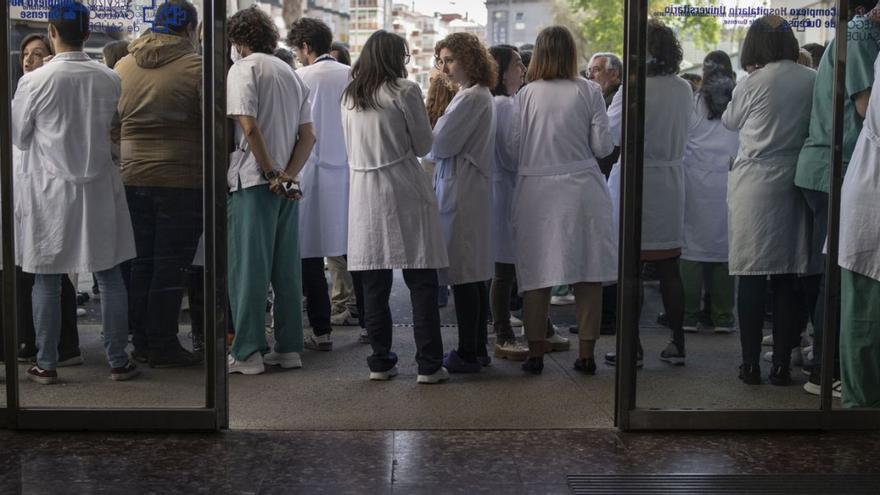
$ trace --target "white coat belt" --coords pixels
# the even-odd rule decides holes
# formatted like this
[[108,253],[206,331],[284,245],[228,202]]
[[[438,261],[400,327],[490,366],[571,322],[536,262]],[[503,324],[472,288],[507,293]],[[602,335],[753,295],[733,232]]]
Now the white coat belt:
[[553,176],[579,172],[589,170],[594,167],[599,167],[594,157],[588,160],[578,161],[561,164],[542,167],[519,168],[518,175],[523,176]]
[[393,161],[378,165],[374,167],[359,167],[352,163],[350,169],[355,172],[368,172],[381,169],[392,166],[407,162],[411,160],[417,160],[415,154],[410,151],[402,157]]

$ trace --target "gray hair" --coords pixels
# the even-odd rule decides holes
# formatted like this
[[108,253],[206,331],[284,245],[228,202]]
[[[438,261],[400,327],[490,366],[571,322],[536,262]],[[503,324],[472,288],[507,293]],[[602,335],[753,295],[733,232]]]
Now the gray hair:
[[606,63],[605,67],[606,69],[610,68],[616,71],[621,77],[623,73],[622,68],[622,64],[620,58],[614,54],[609,52],[601,52],[593,54],[591,58],[591,63],[595,58],[602,57],[606,59]]

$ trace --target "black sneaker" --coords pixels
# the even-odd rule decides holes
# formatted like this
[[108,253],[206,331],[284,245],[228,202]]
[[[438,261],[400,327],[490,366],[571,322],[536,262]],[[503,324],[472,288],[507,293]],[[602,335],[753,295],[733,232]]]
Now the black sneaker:
[[129,361],[122,367],[115,368],[111,368],[111,379],[115,381],[126,381],[138,376],[140,372],[135,364]]
[[26,344],[22,344],[19,349],[17,356],[17,361],[20,363],[32,363],[35,361],[37,354],[37,349]]
[[746,384],[753,385],[760,385],[761,383],[760,366],[756,364],[755,365],[743,363],[739,368],[739,379]]
[[[616,352],[607,352],[604,357],[606,365],[612,366],[616,366]],[[643,362],[643,352],[637,352],[637,368],[643,368],[644,363]]]
[[675,365],[685,365],[685,351],[674,342],[669,342],[665,349],[660,353],[660,360]]
[[34,365],[27,370],[27,377],[34,382],[44,385],[49,385],[57,383],[58,379],[57,370],[45,370],[36,365]]
[[143,349],[135,348],[131,353],[131,359],[137,362],[142,363],[148,363],[149,359],[149,351]]
[[578,334],[579,332],[579,328],[576,326],[570,326],[569,329],[569,333],[574,334]]
[[792,384],[792,378],[788,366],[780,364],[774,364],[771,369],[769,376],[769,380],[771,384],[779,386],[787,386]]
[[159,352],[155,352],[151,351],[149,357],[148,363],[151,368],[170,368],[191,366],[201,364],[203,356],[190,352],[178,345],[177,347],[169,351]]
[[76,295],[76,304],[79,306],[85,305],[90,299],[90,295],[86,292],[77,292]]

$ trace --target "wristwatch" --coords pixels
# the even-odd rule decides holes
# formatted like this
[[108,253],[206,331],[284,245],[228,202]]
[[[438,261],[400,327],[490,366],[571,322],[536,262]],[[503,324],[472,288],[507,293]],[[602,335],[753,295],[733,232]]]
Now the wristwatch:
[[279,174],[276,170],[271,170],[267,172],[262,170],[261,174],[262,176],[265,180],[270,182],[278,178]]

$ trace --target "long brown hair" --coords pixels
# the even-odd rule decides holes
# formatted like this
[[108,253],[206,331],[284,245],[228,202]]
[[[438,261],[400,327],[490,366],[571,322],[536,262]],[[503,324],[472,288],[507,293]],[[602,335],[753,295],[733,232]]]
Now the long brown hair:
[[404,62],[407,52],[407,44],[404,38],[384,30],[378,30],[371,35],[366,42],[360,55],[351,72],[352,80],[346,88],[343,94],[343,100],[350,108],[359,110],[378,109],[380,106],[376,98],[376,93],[386,83],[397,88],[397,79],[407,77],[407,70]]
[[578,78],[577,51],[575,42],[569,30],[562,26],[551,26],[544,29],[539,33],[528,69],[526,78],[528,82],[540,80],[569,79],[574,79]]
[[447,77],[435,68],[431,73],[429,79],[429,85],[426,98],[426,107],[432,129],[443,114],[445,110],[456,94],[458,90],[457,85],[449,81]]
[[494,87],[497,79],[497,68],[495,62],[482,42],[473,33],[459,32],[447,36],[435,45],[435,59],[439,59],[441,50],[445,48],[449,50],[457,61],[461,65],[471,84],[484,86],[490,89]]

